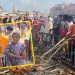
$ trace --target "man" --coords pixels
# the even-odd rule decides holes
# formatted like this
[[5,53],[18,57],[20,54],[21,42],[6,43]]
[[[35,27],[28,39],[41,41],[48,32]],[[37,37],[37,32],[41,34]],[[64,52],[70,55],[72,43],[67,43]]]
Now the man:
[[3,17],[3,23],[7,23],[8,21],[7,15],[4,19]]
[[1,34],[0,35],[0,67],[4,66],[3,65],[2,59],[4,56],[4,50],[8,44],[8,38],[5,36]]
[[74,24],[70,26],[68,31],[67,35],[70,35],[71,37],[75,36],[75,24]]
[[6,36],[7,36],[9,40],[9,44],[12,40],[11,37],[11,34],[13,30],[12,26],[7,26],[6,29]]
[[57,44],[58,43],[59,35],[59,30],[60,22],[58,16],[54,16],[56,17],[53,19],[53,31],[54,39],[54,43]]
[[75,23],[72,25],[71,25],[69,29],[67,34],[71,39],[69,41],[69,52],[68,50],[69,54],[69,59],[71,59],[72,66],[73,65],[75,65],[75,57],[74,59],[75,55]]

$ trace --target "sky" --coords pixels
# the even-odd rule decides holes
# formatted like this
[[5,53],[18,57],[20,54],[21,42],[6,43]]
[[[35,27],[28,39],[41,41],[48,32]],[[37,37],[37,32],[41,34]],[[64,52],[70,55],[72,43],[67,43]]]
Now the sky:
[[[63,3],[64,0],[0,0],[0,6],[2,6],[5,10],[9,12],[10,11],[12,11],[13,7],[13,3],[15,5],[15,9],[18,9],[16,10],[20,9],[19,10],[30,11],[36,10],[41,12],[48,13],[50,11],[50,7],[54,6],[54,5]],[[75,3],[75,0],[65,0],[67,4],[68,3]]]

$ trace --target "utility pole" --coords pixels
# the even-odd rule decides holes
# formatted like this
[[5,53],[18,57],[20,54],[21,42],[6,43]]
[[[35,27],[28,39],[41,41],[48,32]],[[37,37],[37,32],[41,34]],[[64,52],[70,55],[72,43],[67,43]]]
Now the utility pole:
[[15,12],[15,0],[13,0],[13,12]]

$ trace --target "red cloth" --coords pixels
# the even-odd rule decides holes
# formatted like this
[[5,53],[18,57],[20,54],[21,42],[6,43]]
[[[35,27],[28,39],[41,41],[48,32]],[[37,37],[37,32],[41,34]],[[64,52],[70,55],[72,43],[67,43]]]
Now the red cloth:
[[61,31],[60,29],[60,36],[65,37],[67,32],[69,31],[67,30],[62,29]]

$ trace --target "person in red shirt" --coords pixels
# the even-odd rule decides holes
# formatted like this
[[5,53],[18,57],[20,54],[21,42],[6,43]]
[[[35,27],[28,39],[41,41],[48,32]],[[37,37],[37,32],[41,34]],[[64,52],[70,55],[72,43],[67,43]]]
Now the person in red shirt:
[[75,53],[75,24],[74,24],[73,25],[72,24],[68,30],[67,36],[68,35],[71,39],[69,41],[69,46],[68,44],[69,48],[69,52],[68,50],[69,56],[68,58],[72,60],[71,61],[72,65],[75,65],[75,57],[74,59]]
[[68,35],[72,36],[71,37],[75,36],[75,24],[71,25],[69,29],[68,30],[67,36]]

